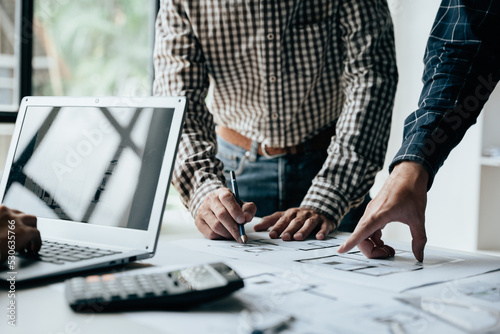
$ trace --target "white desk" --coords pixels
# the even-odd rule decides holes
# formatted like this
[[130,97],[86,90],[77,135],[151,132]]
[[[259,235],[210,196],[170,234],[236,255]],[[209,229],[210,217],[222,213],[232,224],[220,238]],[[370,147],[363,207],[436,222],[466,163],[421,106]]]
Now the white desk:
[[[292,267],[280,277],[291,284],[281,286],[285,294],[255,295],[259,290],[251,290],[252,285],[245,281],[246,287],[233,295],[218,302],[186,312],[148,312],[105,314],[78,314],[73,312],[65,302],[62,283],[17,291],[17,328],[9,327],[5,316],[0,319],[0,333],[45,333],[49,334],[74,333],[198,333],[202,332],[225,333],[248,333],[248,318],[254,316],[246,311],[250,304],[260,298],[258,302],[262,307],[261,313],[256,316],[264,316],[268,313],[279,312],[283,309],[295,309],[307,321],[293,331],[282,332],[303,332],[307,325],[311,333],[335,331],[346,332],[354,332],[364,326],[374,326],[366,320],[374,314],[378,314],[376,327],[369,327],[378,333],[389,333],[401,330],[399,321],[407,324],[403,328],[404,332],[411,333],[424,332],[459,333],[463,332],[416,311],[411,314],[421,314],[420,319],[405,319],[410,313],[409,308],[394,300],[399,294],[382,291],[361,285],[355,289],[357,296],[362,295],[366,301],[354,307],[343,302],[357,297],[347,292],[353,283],[345,280],[328,285],[321,285],[325,278],[320,278],[321,272],[299,272]],[[200,243],[206,242],[191,223],[186,221],[185,217],[179,217],[178,223],[170,222],[163,226],[156,257],[146,262],[157,265],[187,265],[217,261],[224,258],[179,247],[175,245],[176,240],[199,238]],[[421,288],[421,296],[441,296],[445,291],[449,300],[449,291],[457,293],[457,283],[453,285],[433,285],[427,288]],[[473,301],[479,305],[486,305],[500,311],[500,296],[497,302],[492,303],[466,297],[467,302]],[[488,277],[489,282],[500,282],[500,271],[479,277]],[[6,314],[6,296],[3,292],[0,296],[0,305]],[[399,312],[402,319],[384,319],[389,314]],[[315,286],[313,303],[307,287]],[[241,268],[250,273],[254,268]],[[329,331],[325,322],[333,324]],[[234,265],[234,260],[227,259],[230,265]],[[336,271],[330,278],[337,279]],[[368,304],[379,305],[376,309]],[[261,265],[272,268],[268,263]],[[252,276],[245,272],[243,276]]]

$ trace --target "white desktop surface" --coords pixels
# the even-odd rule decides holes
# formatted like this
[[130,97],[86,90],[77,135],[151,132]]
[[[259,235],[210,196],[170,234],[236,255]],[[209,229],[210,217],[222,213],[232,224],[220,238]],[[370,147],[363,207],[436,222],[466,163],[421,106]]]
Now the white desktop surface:
[[[244,292],[248,285],[234,296],[228,297],[207,307],[201,307],[190,311],[178,312],[133,312],[109,314],[75,314],[68,306],[65,299],[62,282],[45,286],[16,291],[17,305],[17,327],[8,326],[6,316],[0,317],[0,333],[52,334],[71,333],[117,333],[121,334],[136,333],[248,333],[248,327],[245,327],[245,298],[254,291]],[[324,300],[324,306],[312,305],[310,309],[297,310],[310,322],[309,332],[329,332],[324,325],[324,319],[331,315],[332,331],[345,332],[358,332],[358,326],[372,326],[363,323],[370,313],[379,311],[381,320],[385,313],[404,308],[393,301],[398,294],[364,286],[356,288],[367,302],[381,300],[381,308],[376,310],[365,307],[356,308],[349,312],[341,301],[350,297],[339,285],[321,286],[318,290]],[[179,247],[179,243],[186,239],[200,239],[201,244],[204,240],[186,214],[174,211],[169,213],[163,226],[157,251],[154,258],[139,263],[176,267],[222,260],[233,267],[239,263],[228,258]],[[306,302],[308,297],[301,289],[310,282],[302,280],[298,285],[291,284],[290,288],[297,292],[294,298],[285,297],[273,304],[290,309],[295,304]],[[431,317],[424,317],[426,333],[440,332],[453,333],[462,333],[463,331],[438,323]],[[259,271],[266,266],[273,268],[268,264],[251,264],[239,274],[250,278],[252,270]],[[397,332],[399,323],[391,322],[388,326],[381,321],[380,328],[372,328],[377,332]],[[431,288],[422,287],[422,296],[442,294],[443,289],[432,285]],[[0,294],[0,306],[3,310],[2,314],[6,315],[7,296],[4,290]],[[500,271],[483,276],[494,282],[500,282]],[[418,321],[414,327],[405,328],[408,333],[418,332],[424,329]],[[323,327],[315,327],[316,317],[323,318]],[[279,333],[304,332],[304,327],[290,331],[284,331]],[[500,312],[500,300],[492,305]],[[335,317],[336,312],[343,312],[341,319]],[[295,276],[290,276],[293,269],[287,273],[292,282]],[[346,290],[351,284],[345,281]],[[498,258],[498,268],[500,268],[500,258]],[[312,278],[311,287],[316,282]]]

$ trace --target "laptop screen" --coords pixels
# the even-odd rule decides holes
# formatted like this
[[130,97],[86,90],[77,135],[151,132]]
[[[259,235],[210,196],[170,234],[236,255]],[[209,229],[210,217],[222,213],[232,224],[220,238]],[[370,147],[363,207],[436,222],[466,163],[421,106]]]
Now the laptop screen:
[[99,225],[147,230],[174,110],[165,108],[89,107],[42,107],[30,106],[26,111],[2,203],[14,209],[41,217],[66,220]]

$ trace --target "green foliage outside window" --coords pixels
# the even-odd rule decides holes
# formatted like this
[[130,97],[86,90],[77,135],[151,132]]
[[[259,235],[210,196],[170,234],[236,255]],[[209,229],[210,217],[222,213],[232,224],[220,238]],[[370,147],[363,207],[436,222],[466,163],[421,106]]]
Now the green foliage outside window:
[[34,94],[42,95],[150,95],[152,83],[152,52],[154,9],[154,1],[120,0],[81,0],[77,1],[61,0],[35,0],[35,62]]

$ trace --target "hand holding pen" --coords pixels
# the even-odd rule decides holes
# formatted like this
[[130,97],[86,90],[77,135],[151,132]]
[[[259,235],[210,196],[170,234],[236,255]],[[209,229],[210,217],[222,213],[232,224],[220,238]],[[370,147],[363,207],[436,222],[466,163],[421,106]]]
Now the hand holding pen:
[[[239,194],[238,188],[234,171],[230,171],[232,190],[236,200],[240,206],[243,204],[240,199]],[[238,226],[240,235],[240,239],[242,243],[247,243],[248,239],[245,233],[245,229],[243,224],[239,223]]]
[[[242,203],[230,189],[223,187],[211,192],[206,196],[198,209],[195,219],[195,224],[199,231],[206,237],[210,239],[233,239],[243,243],[246,241],[246,234],[240,232],[244,224],[250,222],[254,217],[257,210],[256,205],[251,202],[246,202]],[[235,184],[234,190],[237,191],[237,185]],[[245,238],[241,238],[244,234]],[[234,173],[233,178],[235,181]]]

